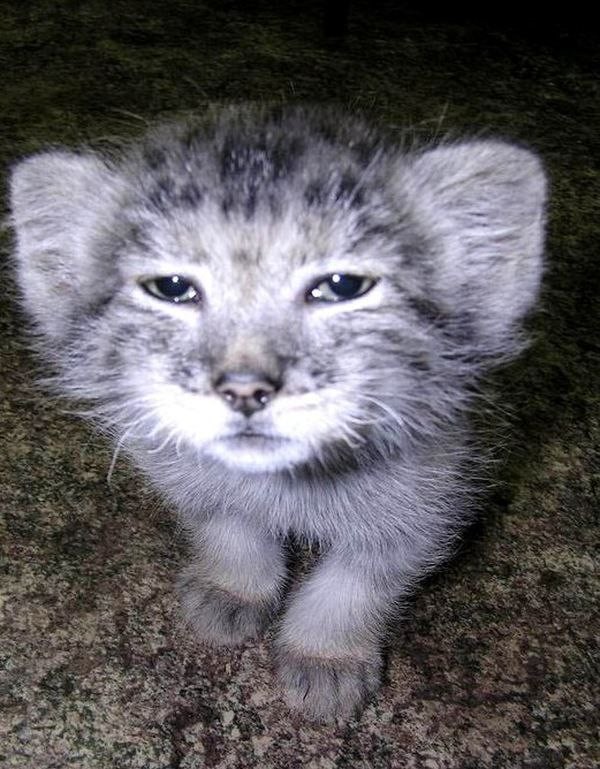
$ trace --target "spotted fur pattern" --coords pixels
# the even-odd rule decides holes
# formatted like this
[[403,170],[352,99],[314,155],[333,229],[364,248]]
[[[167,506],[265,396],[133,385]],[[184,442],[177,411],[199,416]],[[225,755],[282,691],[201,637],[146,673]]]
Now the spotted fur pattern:
[[[467,424],[476,385],[490,366],[513,356],[521,349],[520,323],[537,296],[542,268],[545,178],[538,159],[528,150],[496,140],[474,140],[406,150],[391,134],[331,108],[238,106],[210,110],[203,116],[153,130],[140,143],[108,158],[93,152],[50,151],[24,160],[13,168],[11,192],[18,278],[24,307],[34,322],[41,351],[53,364],[58,390],[87,404],[87,413],[106,429],[178,511],[188,530],[196,556],[179,581],[182,603],[197,637],[214,644],[233,644],[255,635],[277,616],[275,660],[287,702],[314,718],[346,717],[358,709],[379,685],[383,628],[399,600],[446,555],[472,512],[478,459]],[[233,409],[216,386],[225,373],[255,372],[278,387],[252,414]],[[290,534],[318,544],[322,558],[304,581],[287,591],[285,539]],[[345,301],[309,302],[310,289],[332,274],[367,276],[371,289]],[[178,304],[151,295],[143,286],[159,276],[182,276],[198,289],[198,301]]]

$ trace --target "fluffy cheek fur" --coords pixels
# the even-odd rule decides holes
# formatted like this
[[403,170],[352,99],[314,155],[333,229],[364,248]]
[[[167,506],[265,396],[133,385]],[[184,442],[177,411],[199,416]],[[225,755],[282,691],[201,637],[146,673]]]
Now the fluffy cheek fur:
[[[353,354],[352,345],[337,337],[331,323],[312,330],[311,352],[282,368],[282,389],[268,406],[248,419],[228,406],[210,384],[218,377],[219,363],[231,354],[231,346],[226,340],[215,346],[216,333],[198,332],[207,319],[198,318],[194,323],[183,323],[181,318],[163,318],[163,334],[139,329],[114,336],[115,317],[122,313],[117,306],[87,334],[86,357],[100,361],[118,356],[119,385],[101,389],[99,381],[92,386],[93,394],[109,428],[122,444],[131,440],[145,450],[156,452],[169,444],[177,449],[218,460],[228,468],[253,473],[279,471],[320,460],[341,444],[352,449],[364,442],[371,425],[382,419],[370,419],[361,392],[369,378],[364,368],[368,356]],[[343,364],[329,353],[334,348],[342,349]],[[281,359],[289,359],[296,349],[280,350]],[[254,338],[261,336],[258,327],[250,330]],[[351,325],[350,313],[346,313],[345,326]],[[71,375],[81,377],[81,371],[75,367]],[[265,338],[261,347],[269,349],[270,345]],[[282,328],[280,339],[290,335]]]
[[[179,448],[191,449],[199,455],[207,455],[231,468],[251,472],[273,472],[318,459],[326,448],[341,442],[352,446],[362,441],[357,429],[361,419],[347,394],[341,389],[332,387],[301,394],[282,394],[264,411],[247,420],[231,410],[217,395],[189,392],[174,383],[162,382],[149,385],[147,376],[139,373],[137,391],[131,398],[132,412],[124,427],[154,450],[169,441]],[[254,437],[239,437],[248,428],[255,433]]]

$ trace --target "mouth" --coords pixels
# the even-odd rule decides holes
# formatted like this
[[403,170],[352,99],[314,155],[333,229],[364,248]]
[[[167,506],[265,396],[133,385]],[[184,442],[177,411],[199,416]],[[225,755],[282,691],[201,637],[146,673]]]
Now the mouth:
[[285,443],[286,439],[278,436],[274,436],[249,429],[246,429],[237,433],[227,436],[223,439],[228,445],[241,448],[243,447],[256,449],[267,448],[272,450],[278,445]]
[[232,469],[245,471],[253,473],[264,472],[276,472],[290,467],[307,458],[308,454],[308,447],[290,438],[283,437],[268,431],[263,432],[255,427],[245,426],[244,428],[229,433],[212,442],[207,448],[210,455]]

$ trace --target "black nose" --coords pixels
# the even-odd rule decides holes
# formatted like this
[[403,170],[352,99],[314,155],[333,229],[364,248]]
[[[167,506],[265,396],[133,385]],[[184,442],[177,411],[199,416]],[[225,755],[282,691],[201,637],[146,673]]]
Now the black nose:
[[247,417],[264,408],[273,398],[280,387],[279,383],[271,379],[262,373],[250,371],[236,371],[222,374],[215,383],[215,389],[234,411],[239,411]]

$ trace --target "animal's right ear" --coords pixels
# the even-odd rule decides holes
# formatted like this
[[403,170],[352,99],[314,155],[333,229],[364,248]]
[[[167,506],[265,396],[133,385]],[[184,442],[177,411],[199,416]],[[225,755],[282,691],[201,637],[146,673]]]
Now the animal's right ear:
[[432,299],[449,314],[460,313],[468,322],[471,341],[488,355],[505,355],[519,349],[519,323],[533,305],[538,295],[543,267],[546,195],[546,177],[540,159],[530,151],[503,141],[478,139],[443,145],[426,150],[415,157],[405,178],[412,196],[414,208],[424,229],[436,240],[437,250],[429,265],[428,279]]
[[123,185],[117,174],[95,155],[54,151],[32,156],[14,166],[10,181],[11,222],[16,236],[17,276],[26,310],[37,322],[41,331],[51,337],[60,337],[71,305],[93,292],[93,244],[109,228],[112,214],[117,208]]

